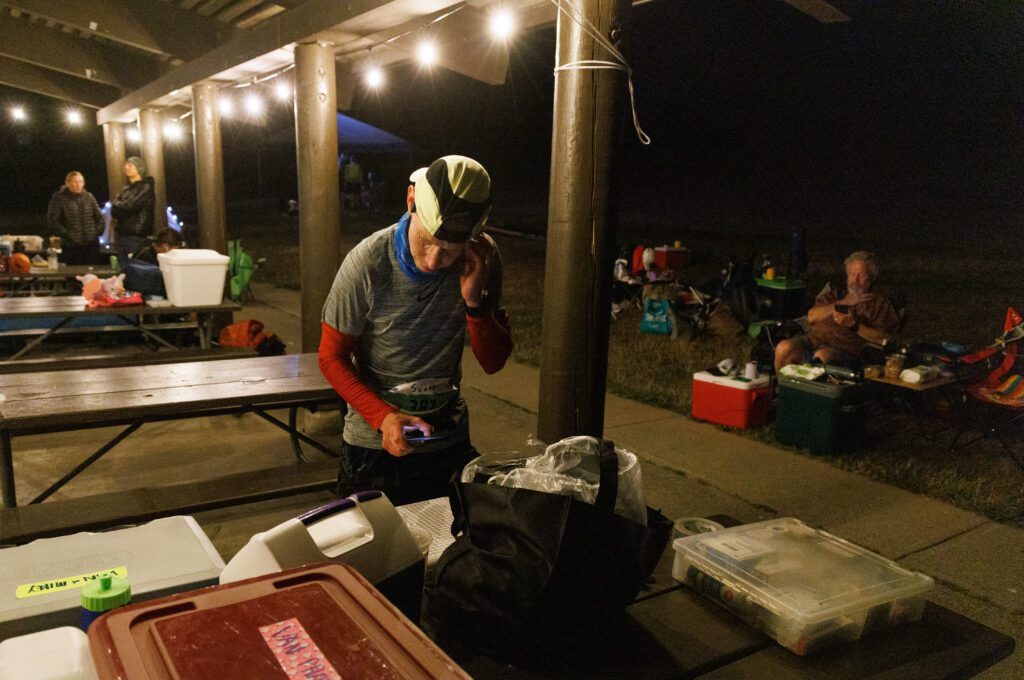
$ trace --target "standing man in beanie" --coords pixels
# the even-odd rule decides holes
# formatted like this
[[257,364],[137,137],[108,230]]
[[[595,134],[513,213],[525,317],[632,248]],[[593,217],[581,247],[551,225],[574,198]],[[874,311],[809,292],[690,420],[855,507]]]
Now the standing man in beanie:
[[85,179],[81,172],[71,171],[66,176],[64,184],[50,199],[47,212],[47,221],[52,235],[61,237],[61,260],[72,265],[99,263],[100,255],[98,238],[103,228],[103,217],[95,197],[85,189]]
[[152,235],[154,224],[155,191],[153,178],[146,176],[147,166],[141,157],[131,156],[125,160],[124,171],[129,183],[111,202],[111,216],[116,219],[115,232],[116,236],[115,247],[122,262],[126,262],[129,256],[144,244],[146,237]]
[[407,194],[407,213],[394,225],[370,235],[348,253],[338,273],[323,310],[319,363],[325,377],[350,406],[345,421],[338,489],[340,496],[371,488],[383,490],[396,505],[445,495],[450,475],[478,455],[470,442],[467,406],[459,393],[463,349],[467,330],[474,356],[488,374],[500,370],[513,350],[508,318],[501,304],[502,264],[495,242],[482,231],[491,205],[489,173],[477,162],[464,156],[444,156],[412,174]]

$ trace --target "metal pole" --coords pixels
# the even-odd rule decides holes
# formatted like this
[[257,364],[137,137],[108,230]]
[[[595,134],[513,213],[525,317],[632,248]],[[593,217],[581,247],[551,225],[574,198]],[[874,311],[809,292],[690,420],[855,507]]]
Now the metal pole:
[[217,106],[217,89],[208,82],[192,86],[193,102],[193,128],[199,226],[199,244],[201,248],[212,249],[220,253],[227,253],[225,193],[219,110]]
[[[538,426],[538,437],[549,443],[570,435],[602,436],[607,367],[613,234],[608,215],[608,192],[616,98],[624,87],[622,71],[570,69],[557,71],[555,81],[550,192],[544,299]],[[609,61],[611,56],[590,37],[578,22],[558,13],[556,64],[566,65],[587,60]],[[584,0],[576,5],[605,38],[620,39],[629,6],[629,0]]]
[[147,175],[153,177],[155,198],[153,232],[154,234],[167,227],[166,212],[167,205],[163,153],[163,120],[158,110],[144,109],[139,112],[139,123],[141,138],[140,146],[141,156],[147,166]]
[[302,352],[315,352],[319,346],[321,310],[341,261],[340,228],[340,206],[337,161],[338,156],[335,60],[333,48],[319,43],[302,43],[295,47],[295,107],[300,239]]
[[[122,123],[111,122],[103,124],[104,144],[108,186],[108,200],[112,199],[117,196],[127,183],[127,179],[124,173],[124,162],[126,157],[125,146],[125,129]],[[109,225],[105,230],[104,237],[106,243],[113,244],[115,237],[113,230]]]

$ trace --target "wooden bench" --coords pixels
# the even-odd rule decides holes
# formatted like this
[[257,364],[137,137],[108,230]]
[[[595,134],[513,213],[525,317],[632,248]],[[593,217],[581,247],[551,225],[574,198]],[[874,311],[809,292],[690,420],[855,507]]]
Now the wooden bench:
[[[125,425],[125,429],[71,469],[29,503],[39,504],[145,424],[219,415],[252,413],[289,433],[297,461],[304,460],[299,440],[331,457],[339,454],[297,430],[297,409],[337,405],[341,400],[320,372],[316,354],[226,359],[173,363],[155,371],[147,365],[0,375],[0,391],[7,399],[0,407],[0,497],[5,507],[17,506],[16,497],[13,439],[21,436]],[[287,409],[290,415],[287,423],[277,419],[270,411]]]
[[216,479],[157,487],[147,487],[11,508],[0,508],[0,545],[14,545],[75,532],[103,530],[119,525],[140,523],[167,516],[192,513],[306,493],[334,489],[339,465],[334,461],[319,461],[314,463],[225,475]]
[[[118,317],[124,325],[101,326],[89,328],[87,332],[133,330],[165,347],[178,349],[151,329],[154,325],[160,328],[176,323],[172,321],[168,324],[156,324],[146,319],[194,314],[197,321],[188,323],[185,327],[197,329],[201,348],[212,347],[213,317],[222,314],[229,314],[242,308],[236,302],[224,301],[215,304],[182,306],[142,304],[92,308],[87,306],[86,301],[77,296],[54,296],[50,297],[0,298],[0,319],[48,319],[48,328],[26,329],[12,329],[7,333],[14,337],[34,335],[38,336],[8,358],[14,361],[56,333],[69,332],[66,328],[76,317]],[[73,332],[83,332],[77,329]]]
[[0,361],[0,375],[40,372],[123,367],[130,366],[151,365],[238,358],[250,358],[259,356],[255,349],[239,347],[220,347],[208,349],[191,349],[159,352],[153,351],[69,357],[62,357],[8,361]]

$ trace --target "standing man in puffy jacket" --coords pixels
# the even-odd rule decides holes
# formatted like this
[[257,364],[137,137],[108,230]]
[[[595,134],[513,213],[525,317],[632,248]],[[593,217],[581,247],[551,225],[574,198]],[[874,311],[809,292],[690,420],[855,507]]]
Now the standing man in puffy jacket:
[[133,253],[145,243],[146,237],[152,235],[154,226],[154,216],[155,194],[153,178],[146,176],[147,168],[143,159],[137,156],[130,156],[125,162],[124,171],[129,183],[111,202],[111,215],[116,221],[115,230],[116,238],[115,247],[122,262],[126,262],[129,254]]
[[51,234],[61,238],[61,260],[69,264],[95,264],[99,262],[100,254],[98,237],[103,228],[103,218],[95,196],[85,189],[85,180],[82,172],[72,171],[66,175],[64,185],[51,197],[47,212],[47,219]]

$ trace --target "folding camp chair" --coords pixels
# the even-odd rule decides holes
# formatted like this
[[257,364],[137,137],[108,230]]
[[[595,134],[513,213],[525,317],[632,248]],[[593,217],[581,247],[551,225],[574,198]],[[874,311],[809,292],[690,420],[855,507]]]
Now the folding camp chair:
[[[1024,471],[1024,460],[1012,444],[1011,433],[1024,425],[1024,355],[1021,351],[1021,341],[1024,337],[1024,320],[1014,308],[1008,308],[1004,323],[1004,332],[990,347],[959,359],[958,371],[978,371],[981,366],[982,378],[970,381],[963,394],[971,417],[966,422],[977,420],[981,427],[981,434],[963,443],[966,447],[983,439],[996,438],[1012,460]],[[966,426],[962,425],[950,446],[951,450],[957,446]],[[995,369],[985,372],[994,363]]]
[[256,261],[242,248],[240,240],[230,240],[228,244],[228,254],[229,258],[228,273],[230,280],[230,295],[232,300],[245,304],[256,302],[250,286],[250,281],[258,266],[264,259]]

